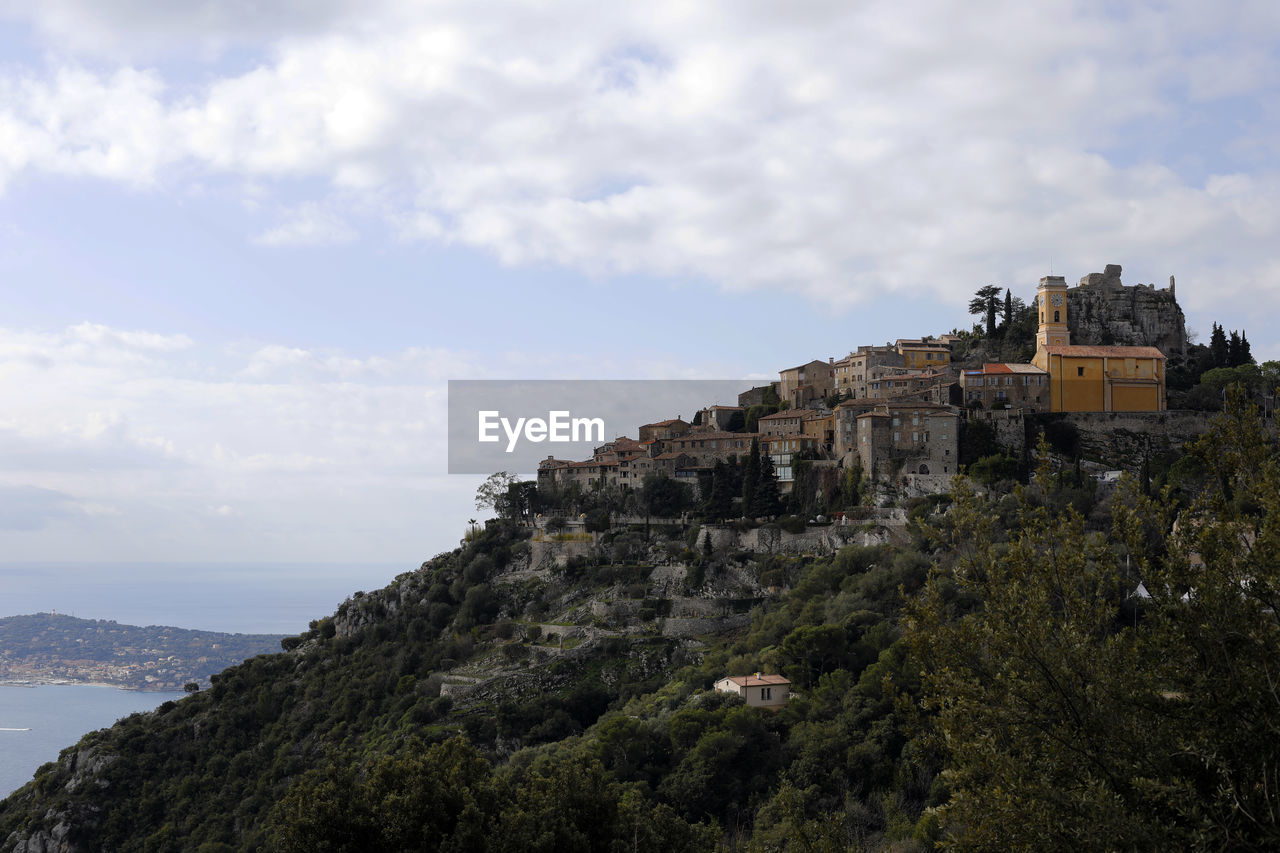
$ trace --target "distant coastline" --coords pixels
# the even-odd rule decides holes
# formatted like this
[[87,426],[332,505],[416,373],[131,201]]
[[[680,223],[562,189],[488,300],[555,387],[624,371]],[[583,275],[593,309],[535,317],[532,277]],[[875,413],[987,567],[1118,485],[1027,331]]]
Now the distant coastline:
[[99,681],[49,677],[12,678],[0,677],[0,687],[15,687],[34,688],[42,686],[81,686],[104,687],[142,692],[171,692],[172,688],[115,684]]
[[185,691],[207,687],[215,674],[250,657],[279,651],[284,635],[268,634],[253,635],[201,631],[154,625],[140,627],[107,620],[87,620],[52,612],[0,618],[0,685],[31,687],[47,685],[106,686],[145,692]]

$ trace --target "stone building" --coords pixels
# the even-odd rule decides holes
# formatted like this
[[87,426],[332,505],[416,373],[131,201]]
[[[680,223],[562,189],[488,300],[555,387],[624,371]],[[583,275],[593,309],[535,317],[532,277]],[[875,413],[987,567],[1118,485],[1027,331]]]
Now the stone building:
[[833,390],[833,370],[834,366],[832,361],[814,360],[805,364],[780,371],[779,394],[782,401],[794,408],[800,408],[811,401],[823,398]]
[[763,674],[758,672],[751,675],[725,677],[715,682],[714,687],[715,691],[731,693],[742,697],[748,706],[775,708],[783,706],[788,702],[790,681],[781,675],[771,674]]
[[857,417],[857,453],[864,471],[879,481],[904,485],[920,493],[945,490],[950,480],[958,471],[958,415],[951,407],[907,401],[888,401]]
[[807,417],[817,413],[807,409],[790,409],[760,417],[757,421],[757,431],[763,436],[772,436],[795,435],[801,434],[803,430],[803,421]]
[[853,399],[869,397],[868,382],[881,379],[892,374],[905,372],[905,360],[896,346],[887,344],[883,346],[859,346],[857,350],[832,365],[834,390],[843,394],[851,395]]
[[667,439],[688,433],[691,425],[677,417],[677,418],[640,426],[638,432],[639,442],[643,444],[650,441]]

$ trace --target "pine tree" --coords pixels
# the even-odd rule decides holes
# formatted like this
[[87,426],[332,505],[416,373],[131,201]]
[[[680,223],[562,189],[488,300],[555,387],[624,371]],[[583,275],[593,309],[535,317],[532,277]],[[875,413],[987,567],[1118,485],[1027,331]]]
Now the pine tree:
[[986,314],[986,333],[988,337],[993,337],[996,324],[995,320],[1000,302],[998,285],[988,285],[979,289],[969,304],[969,314]]

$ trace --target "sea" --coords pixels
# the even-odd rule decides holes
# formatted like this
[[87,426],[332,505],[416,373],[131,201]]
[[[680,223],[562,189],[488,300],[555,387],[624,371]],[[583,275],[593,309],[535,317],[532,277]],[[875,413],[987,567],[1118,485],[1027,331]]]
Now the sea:
[[[50,612],[140,626],[159,625],[220,632],[293,635],[307,630],[310,621],[332,614],[339,604],[356,591],[371,591],[387,585],[397,575],[417,568],[419,564],[363,563],[326,564],[304,563],[12,563],[0,563],[0,616]],[[0,685],[0,798],[26,783],[43,763],[56,760],[60,751],[87,733],[137,711],[147,711],[183,694],[136,691],[89,685],[40,685],[29,687]]]

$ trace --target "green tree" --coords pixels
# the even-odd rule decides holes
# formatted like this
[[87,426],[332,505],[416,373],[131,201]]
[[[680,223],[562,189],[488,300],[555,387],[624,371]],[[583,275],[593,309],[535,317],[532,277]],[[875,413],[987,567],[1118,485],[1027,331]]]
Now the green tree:
[[969,305],[969,313],[975,315],[985,315],[986,327],[986,333],[988,337],[994,337],[996,326],[996,317],[1002,306],[998,285],[987,285],[977,290]]
[[477,489],[475,500],[476,510],[496,509],[498,503],[505,497],[512,486],[520,482],[519,476],[502,470],[489,476]]
[[1229,343],[1224,329],[1214,321],[1212,328],[1209,347],[1212,357],[1212,367],[1231,367],[1229,357]]
[[778,515],[782,510],[782,505],[776,472],[770,455],[761,453],[760,458],[759,480],[755,490],[753,503],[748,512],[753,518],[770,517]]
[[[1168,492],[1146,499],[1131,482],[1121,489],[1111,536],[1086,533],[1082,517],[1070,507],[1056,512],[1043,504],[1051,474],[1044,463],[1032,487],[1019,489],[1007,535],[998,527],[996,509],[961,483],[946,531],[951,557],[941,562],[905,620],[909,645],[922,664],[925,698],[948,756],[943,776],[951,796],[937,814],[956,849],[1274,849],[1280,842],[1280,794],[1272,780],[1280,760],[1280,700],[1271,670],[1280,653],[1280,454],[1240,392],[1229,390],[1227,411],[1188,453],[1208,473],[1199,495],[1180,512]],[[1148,598],[1132,598],[1140,579]]]
[[744,508],[749,516],[755,504],[755,495],[759,482],[761,465],[760,460],[760,445],[757,437],[753,437],[748,457],[743,467],[742,495]]
[[703,507],[703,515],[712,521],[720,521],[729,516],[732,510],[732,501],[734,494],[731,471],[727,463],[721,460],[717,460],[713,468],[709,493]]

